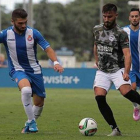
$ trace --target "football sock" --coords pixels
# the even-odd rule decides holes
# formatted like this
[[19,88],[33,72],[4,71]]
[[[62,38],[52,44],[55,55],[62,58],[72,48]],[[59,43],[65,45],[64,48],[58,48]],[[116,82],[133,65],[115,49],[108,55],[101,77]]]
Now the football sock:
[[140,96],[138,92],[133,90],[130,90],[129,92],[124,95],[124,97],[131,101],[132,102],[138,103],[140,106]]
[[28,118],[28,121],[30,121],[34,119],[34,116],[32,108],[32,103],[31,99],[32,91],[31,87],[23,87],[21,90],[21,98],[25,111]]
[[38,119],[38,118],[41,114],[43,110],[43,106],[41,107],[35,106],[34,104],[33,108],[34,118],[37,119]]
[[134,102],[133,101],[133,106],[136,108],[140,108],[139,104],[138,104]]
[[118,127],[114,128],[118,130],[116,131],[119,131],[120,133],[120,131]]
[[110,126],[113,130],[114,129],[117,128],[118,132],[119,130],[116,123],[111,109],[107,103],[106,101],[106,97],[104,96],[96,96],[95,98],[97,102],[98,106],[99,109],[104,118]]

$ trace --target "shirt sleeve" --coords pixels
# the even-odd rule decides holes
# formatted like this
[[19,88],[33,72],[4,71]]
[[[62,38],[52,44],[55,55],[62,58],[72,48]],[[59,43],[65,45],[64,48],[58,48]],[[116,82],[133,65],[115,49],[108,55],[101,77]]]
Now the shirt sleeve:
[[120,46],[123,48],[129,48],[129,39],[127,33],[124,31],[122,31],[120,35]]
[[49,41],[48,43],[39,31],[34,29],[33,34],[34,32],[34,38],[37,44],[39,44],[42,49],[44,50],[49,47],[50,47]]

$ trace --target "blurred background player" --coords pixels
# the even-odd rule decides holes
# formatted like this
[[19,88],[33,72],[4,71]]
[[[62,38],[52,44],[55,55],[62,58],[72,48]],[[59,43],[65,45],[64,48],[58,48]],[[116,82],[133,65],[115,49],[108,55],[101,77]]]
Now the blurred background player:
[[[132,62],[130,72],[130,77],[132,89],[135,90],[138,88],[136,87],[140,87],[140,29],[139,25],[140,17],[140,12],[138,8],[132,8],[130,12],[129,17],[130,25],[128,25],[123,28],[127,33],[129,37],[129,44],[131,52]],[[132,103],[134,104],[133,119],[136,121],[140,120],[140,106],[136,103]]]
[[6,60],[5,59],[5,55],[4,54],[0,54],[0,68],[3,67],[7,67],[7,65],[8,65]]
[[[12,24],[14,25],[4,30],[0,33],[0,43],[3,43],[5,47],[7,54],[9,65],[10,72],[9,73],[12,78],[17,84],[21,92],[21,96],[22,102],[23,105],[28,119],[25,124],[25,126],[22,131],[21,133],[39,132],[38,131],[37,125],[36,123],[36,119],[40,116],[43,109],[44,103],[44,99],[46,95],[43,78],[41,66],[39,64],[37,58],[37,44],[39,44],[41,48],[45,51],[49,58],[53,61],[54,65],[54,70],[60,73],[63,72],[63,69],[57,60],[57,59],[56,55],[54,51],[50,46],[50,45],[44,38],[38,30],[31,28],[27,26],[27,12],[23,9],[15,9],[12,13]],[[33,101],[34,105],[32,107],[32,102],[31,97],[33,97]]]

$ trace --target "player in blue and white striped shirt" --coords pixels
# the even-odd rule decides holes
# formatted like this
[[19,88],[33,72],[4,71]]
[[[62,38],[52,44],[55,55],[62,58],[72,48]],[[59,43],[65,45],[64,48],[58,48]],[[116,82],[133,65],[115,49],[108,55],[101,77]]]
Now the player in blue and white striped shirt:
[[[140,29],[139,25],[140,17],[140,13],[138,8],[132,8],[130,12],[129,18],[130,24],[131,25],[126,26],[123,28],[127,33],[129,37],[129,44],[131,52],[132,62],[130,73],[130,78],[133,91],[134,89],[135,91],[137,87],[140,87]],[[133,117],[135,121],[136,119],[136,121],[140,120],[140,106],[138,104],[134,103],[133,102],[134,106],[134,110]]]
[[[27,16],[28,16],[26,11],[22,9],[15,9],[12,13],[12,22],[13,26],[10,27],[5,30],[1,31],[0,36],[0,43],[3,43],[5,47],[7,53],[9,69],[9,73],[12,78],[17,84],[19,88],[21,91],[21,97],[24,108],[28,119],[23,130],[22,129],[22,133],[37,132],[38,130],[35,120],[40,116],[43,109],[44,103],[44,99],[46,96],[41,67],[38,62],[37,57],[37,44],[39,44],[41,48],[45,51],[48,56],[54,63],[54,70],[58,71],[59,73],[63,72],[63,69],[57,60],[57,58],[54,51],[50,46],[50,45],[44,38],[38,30],[31,28],[27,26]],[[33,99],[34,105],[32,106],[31,98],[33,95]]]

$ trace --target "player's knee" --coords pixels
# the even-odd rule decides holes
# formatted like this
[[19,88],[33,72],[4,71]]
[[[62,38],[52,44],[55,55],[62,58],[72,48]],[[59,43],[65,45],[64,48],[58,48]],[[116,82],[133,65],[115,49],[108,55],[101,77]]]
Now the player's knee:
[[132,86],[132,90],[136,91],[136,86]]
[[131,85],[132,90],[136,90],[137,86],[135,82],[134,81]]
[[32,91],[31,87],[23,87],[21,90],[21,92],[23,96],[27,96],[31,97],[32,93]]
[[34,104],[35,106],[42,107],[44,104],[44,97],[41,97],[35,94],[33,94],[33,98]]
[[42,101],[34,103],[35,106],[42,107],[44,106],[44,103],[45,102]]

